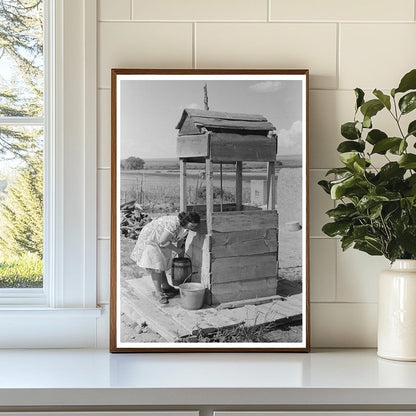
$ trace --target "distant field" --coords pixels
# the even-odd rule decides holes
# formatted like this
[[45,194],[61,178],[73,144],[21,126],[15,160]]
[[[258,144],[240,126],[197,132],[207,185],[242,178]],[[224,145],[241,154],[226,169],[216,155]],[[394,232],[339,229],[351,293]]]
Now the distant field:
[[[174,170],[179,169],[179,163],[178,159],[174,158],[162,158],[158,159],[144,159],[145,163],[144,170]],[[302,166],[302,160],[301,155],[284,155],[277,157],[278,166],[282,168],[298,168]],[[266,163],[262,162],[243,162],[243,167],[247,169],[254,169],[265,168]],[[203,164],[197,164],[191,163],[186,165],[188,169],[200,169]],[[234,166],[230,164],[223,165],[223,170],[235,170]],[[219,165],[214,165],[214,170],[219,170]]]

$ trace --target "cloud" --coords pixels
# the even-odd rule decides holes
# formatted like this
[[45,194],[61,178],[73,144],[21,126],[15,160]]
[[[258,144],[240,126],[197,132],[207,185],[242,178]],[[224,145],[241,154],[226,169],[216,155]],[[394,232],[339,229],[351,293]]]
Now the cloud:
[[266,93],[279,91],[283,86],[283,83],[279,81],[263,81],[265,82],[261,82],[251,85],[249,88],[254,91],[260,93]]
[[296,120],[289,129],[282,129],[277,132],[278,136],[278,145],[279,153],[292,154],[302,154],[302,123],[300,120]]

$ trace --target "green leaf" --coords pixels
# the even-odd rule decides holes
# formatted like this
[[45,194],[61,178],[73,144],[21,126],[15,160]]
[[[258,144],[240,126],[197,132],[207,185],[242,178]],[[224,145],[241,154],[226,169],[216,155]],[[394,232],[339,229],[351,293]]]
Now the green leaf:
[[389,137],[379,141],[375,144],[371,153],[374,154],[384,154],[389,150],[395,146],[399,147],[401,143],[402,139],[394,137]]
[[368,254],[374,256],[382,255],[383,254],[381,250],[381,249],[378,248],[373,246],[373,245],[368,242],[356,242],[354,246],[354,248],[367,253]]
[[357,225],[359,226],[355,226],[352,232],[352,234],[355,240],[360,240],[364,241],[366,236],[373,233],[373,230],[371,226],[369,225]]
[[381,90],[374,89],[373,94],[381,101],[385,108],[386,107],[389,111],[391,108],[391,103],[390,98],[389,96],[384,94]]
[[404,93],[405,92],[412,89],[416,89],[416,69],[413,69],[404,75],[400,82],[399,87],[395,89],[395,93],[400,92]]
[[362,136],[358,128],[357,130],[357,123],[355,122],[348,122],[341,125],[341,135],[345,138],[349,140],[355,140],[360,138]]
[[381,168],[378,174],[378,178],[379,177],[381,181],[387,181],[394,177],[403,178],[404,175],[406,171],[406,169],[400,167],[399,163],[395,162],[390,162],[381,167]]
[[405,251],[414,255],[416,254],[416,226],[412,226],[407,228],[401,234],[398,239],[398,241],[400,245]]
[[354,205],[354,204],[349,203],[347,204],[340,204],[335,208],[327,211],[326,214],[330,217],[336,220],[344,218],[349,217],[355,214],[357,211]]
[[351,236],[347,236],[349,235],[342,237],[341,242],[341,246],[343,251],[347,250],[349,248],[353,245],[354,241],[354,238]]
[[328,194],[330,194],[330,186],[329,182],[325,180],[322,180],[318,182],[318,185],[321,186],[324,191]]
[[402,155],[405,149],[406,150],[408,146],[408,145],[407,141],[405,139],[401,139],[400,143],[393,146],[389,149],[390,153],[398,155]]
[[337,148],[337,151],[341,153],[349,152],[353,151],[362,152],[365,150],[365,142],[361,140],[357,140],[359,141],[347,141],[341,142]]
[[364,116],[362,124],[363,126],[363,128],[372,128],[372,122],[371,117],[367,116]]
[[399,166],[406,169],[416,169],[416,155],[414,154],[409,153],[404,155],[398,160]]
[[389,200],[387,197],[379,195],[364,195],[361,199],[357,205],[357,207],[359,210],[364,212],[369,209],[373,207],[379,203],[383,201],[387,201]]
[[381,140],[386,138],[389,136],[384,132],[383,131],[376,129],[372,129],[374,130],[369,131],[367,136],[366,141],[373,145],[374,145]]
[[379,111],[383,109],[384,107],[383,103],[381,102],[377,99],[373,99],[366,102],[360,107],[361,111],[365,118],[370,118],[376,115]]
[[412,111],[416,108],[416,92],[411,92],[403,96],[399,101],[399,107],[402,114],[406,114]]
[[337,221],[335,222],[325,224],[322,228],[322,231],[327,235],[331,237],[336,237],[334,236],[338,235],[342,236],[347,234],[352,224],[348,221]]
[[352,171],[349,168],[345,167],[342,168],[335,168],[331,169],[326,172],[326,176],[331,175],[329,174],[343,175]]
[[347,166],[352,167],[354,162],[360,158],[359,154],[356,152],[346,152],[339,155],[339,157],[340,161]]
[[408,127],[408,135],[412,135],[416,137],[416,120],[415,120],[411,122]]
[[360,182],[359,178],[355,176],[352,176],[348,178],[344,178],[340,181],[337,181],[331,188],[331,193],[330,191],[331,197],[332,199],[337,200],[341,198],[346,195],[347,190],[356,187],[359,182]]
[[379,204],[377,204],[371,208],[370,209],[370,219],[374,220],[380,217],[382,213],[383,206],[380,202]]
[[358,110],[364,102],[364,96],[365,94],[363,90],[359,88],[355,88],[356,102],[356,111],[358,111]]

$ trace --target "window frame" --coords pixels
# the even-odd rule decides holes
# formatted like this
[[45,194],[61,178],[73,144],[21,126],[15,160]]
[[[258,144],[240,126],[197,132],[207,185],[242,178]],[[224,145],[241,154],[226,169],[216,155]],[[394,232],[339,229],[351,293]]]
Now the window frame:
[[[103,338],[106,318],[96,304],[96,273],[97,205],[96,201],[97,177],[96,150],[97,146],[96,105],[97,95],[96,56],[97,0],[45,0],[45,44],[49,48],[45,53],[45,75],[45,134],[55,140],[45,140],[45,189],[44,217],[45,252],[44,265],[45,284],[43,289],[29,289],[26,294],[20,289],[10,289],[0,295],[0,333],[7,334],[0,339],[0,347],[46,348],[61,347],[96,347],[99,337]],[[62,336],[58,336],[62,331],[63,324],[65,330]]]

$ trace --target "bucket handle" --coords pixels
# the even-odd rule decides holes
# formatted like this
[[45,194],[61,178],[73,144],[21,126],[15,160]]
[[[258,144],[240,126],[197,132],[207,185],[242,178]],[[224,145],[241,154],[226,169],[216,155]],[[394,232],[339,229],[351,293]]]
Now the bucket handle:
[[186,283],[188,279],[191,279],[193,274],[197,274],[199,272],[195,271],[197,272],[192,272],[186,277],[182,283],[182,284]]

